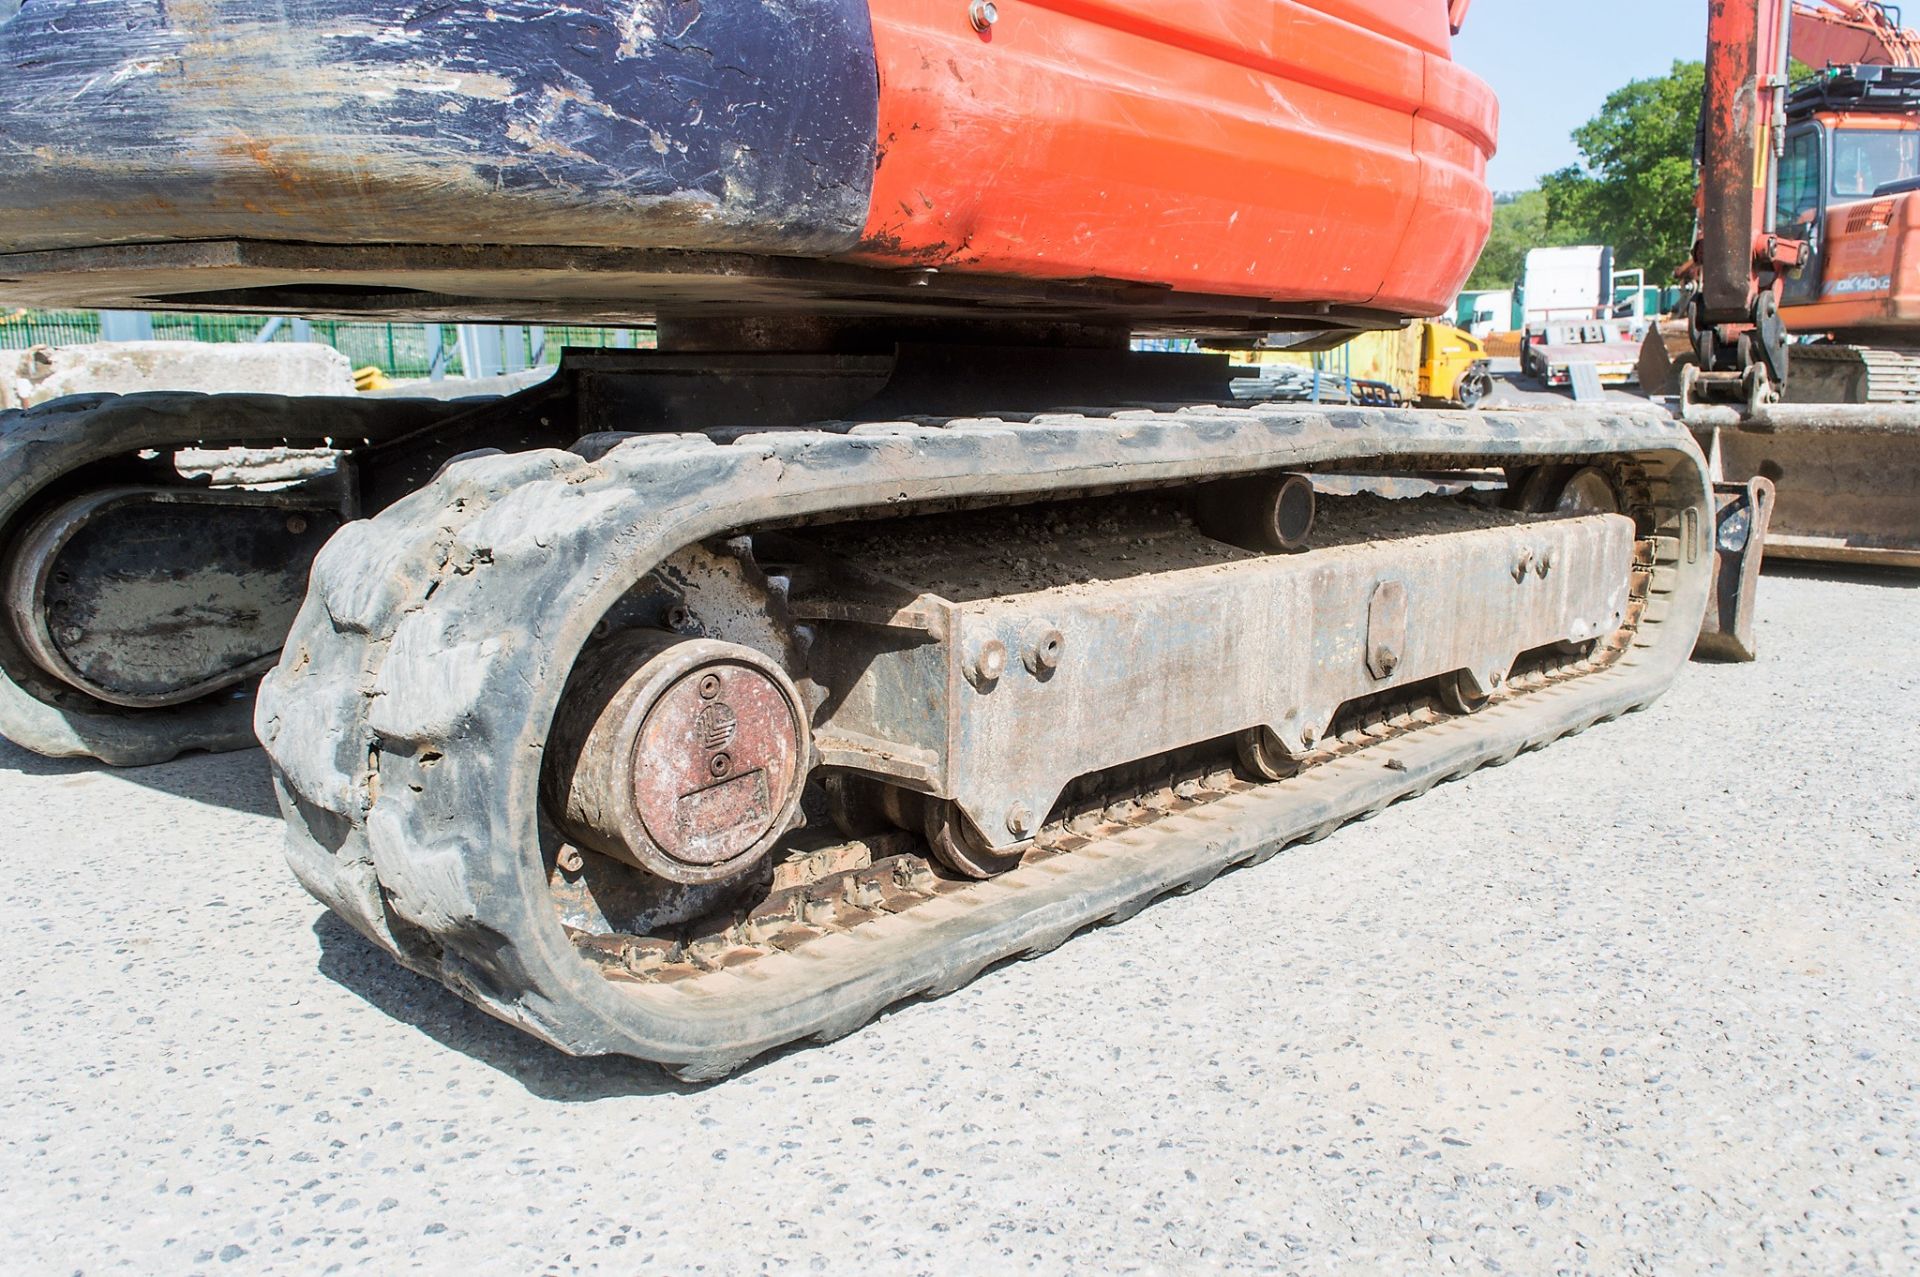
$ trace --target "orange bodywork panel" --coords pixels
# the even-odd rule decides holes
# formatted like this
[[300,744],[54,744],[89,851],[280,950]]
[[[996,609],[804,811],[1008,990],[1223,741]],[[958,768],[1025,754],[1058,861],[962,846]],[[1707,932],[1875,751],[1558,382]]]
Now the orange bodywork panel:
[[1363,3],[1359,0],[1194,0],[1170,12],[1115,0],[1028,0],[1000,5],[998,21],[976,32],[958,0],[871,0],[880,89],[878,169],[858,261],[1040,278],[1121,280],[1197,293],[1362,306],[1409,315],[1435,315],[1452,302],[1484,243],[1492,214],[1484,167],[1494,148],[1497,108],[1490,88],[1450,61],[1447,0]]
[[1901,329],[1909,340],[1920,319],[1920,199],[1910,193],[1837,206],[1827,211],[1819,302],[1782,307],[1782,316],[1790,331],[1803,334],[1824,331],[1864,335]]

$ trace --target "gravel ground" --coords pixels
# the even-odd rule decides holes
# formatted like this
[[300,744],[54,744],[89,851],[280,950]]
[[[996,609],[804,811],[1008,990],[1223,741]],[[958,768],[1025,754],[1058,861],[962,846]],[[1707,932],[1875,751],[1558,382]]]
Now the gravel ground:
[[1920,590],[1898,577],[1769,573],[1759,665],[1691,668],[1655,708],[1463,781],[984,979],[944,1000],[906,1005],[836,1045],[791,1051],[718,1085],[686,1088],[631,1062],[566,1060],[387,962],[303,895],[282,865],[263,758],[256,752],[122,773],[0,751],[0,799],[13,833],[0,887],[8,1030],[0,1095],[0,1241],[11,1272],[647,1271],[1290,1271],[1893,1272],[1920,1268],[1920,884],[1920,680],[1911,654]]
[[[1573,402],[1570,390],[1552,388],[1540,379],[1521,375],[1518,359],[1492,359],[1490,368],[1494,381],[1493,392],[1482,402],[1484,407],[1514,407],[1567,406]],[[1608,403],[1645,405],[1648,399],[1635,387],[1607,387],[1602,394]]]

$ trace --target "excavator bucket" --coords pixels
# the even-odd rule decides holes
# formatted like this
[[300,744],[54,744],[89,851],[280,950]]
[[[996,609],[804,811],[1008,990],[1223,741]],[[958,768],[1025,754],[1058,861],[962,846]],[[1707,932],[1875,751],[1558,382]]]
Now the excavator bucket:
[[1686,321],[1673,319],[1662,319],[1649,327],[1644,338],[1636,370],[1641,391],[1648,395],[1672,395],[1678,393],[1680,368],[1696,362]]
[[[1765,484],[1770,518],[1755,519],[1752,536],[1765,539],[1765,553],[1776,558],[1920,568],[1920,360],[1897,352],[1822,344],[1794,347],[1786,403],[1768,406],[1753,415],[1731,406],[1686,405],[1684,413],[1721,486],[1744,492]],[[1695,362],[1684,321],[1663,321],[1647,332],[1640,358],[1641,387],[1651,394],[1678,394],[1683,370]]]

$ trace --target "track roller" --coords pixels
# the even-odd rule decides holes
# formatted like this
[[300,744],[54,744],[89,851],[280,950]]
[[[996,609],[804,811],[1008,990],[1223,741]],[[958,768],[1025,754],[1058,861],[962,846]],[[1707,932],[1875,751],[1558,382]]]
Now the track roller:
[[1314,524],[1317,505],[1312,482],[1303,474],[1283,474],[1242,479],[1210,487],[1199,498],[1196,511],[1201,528],[1210,536],[1250,551],[1273,553],[1296,553],[1306,549]]

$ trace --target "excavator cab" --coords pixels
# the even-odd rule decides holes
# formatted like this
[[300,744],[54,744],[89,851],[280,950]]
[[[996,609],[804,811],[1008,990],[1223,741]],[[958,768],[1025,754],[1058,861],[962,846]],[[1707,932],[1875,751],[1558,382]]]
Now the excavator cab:
[[1877,328],[1896,318],[1900,279],[1897,261],[1898,239],[1886,232],[1905,221],[1904,205],[1920,185],[1920,69],[1861,66],[1833,68],[1793,92],[1788,105],[1789,124],[1775,187],[1775,223],[1781,233],[1806,242],[1803,264],[1785,277],[1780,302],[1785,322],[1794,331]]

